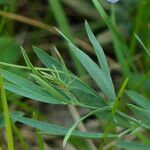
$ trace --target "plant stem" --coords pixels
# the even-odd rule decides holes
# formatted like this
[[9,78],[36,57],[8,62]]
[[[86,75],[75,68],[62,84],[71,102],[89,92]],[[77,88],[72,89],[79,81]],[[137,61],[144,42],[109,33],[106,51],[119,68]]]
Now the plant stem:
[[14,150],[14,147],[13,138],[11,124],[10,115],[7,102],[6,95],[6,94],[3,83],[2,71],[0,68],[0,87],[1,97],[3,109],[5,123],[6,133],[6,138],[7,142],[8,150]]
[[105,144],[107,139],[107,135],[112,128],[113,126],[113,122],[115,115],[117,111],[117,109],[120,103],[121,98],[126,87],[128,82],[129,78],[126,78],[121,87],[118,94],[116,99],[113,103],[111,111],[110,118],[108,122],[107,126],[104,132],[103,142],[100,147],[99,149],[103,149],[104,145]]
[[25,150],[29,150],[29,148],[26,142],[25,141],[25,140],[22,134],[21,134],[19,130],[15,125],[15,124],[12,123],[12,125],[13,129],[16,134],[16,135],[18,138],[22,146],[22,149]]

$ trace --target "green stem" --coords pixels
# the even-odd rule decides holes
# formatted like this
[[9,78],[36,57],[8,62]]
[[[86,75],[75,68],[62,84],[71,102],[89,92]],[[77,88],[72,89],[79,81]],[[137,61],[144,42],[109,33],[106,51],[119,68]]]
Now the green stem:
[[8,150],[14,150],[13,136],[12,132],[11,123],[9,110],[6,97],[6,94],[3,83],[2,71],[0,68],[0,87],[1,97],[3,109],[5,123],[6,133],[6,138],[7,142]]
[[109,121],[108,122],[107,126],[104,132],[103,142],[100,147],[99,149],[103,149],[104,144],[106,143],[107,137],[107,136],[109,132],[112,128],[114,124],[113,123],[114,118],[118,107],[119,107],[120,101],[124,91],[127,85],[129,78],[126,78],[121,87],[119,91],[118,95],[116,99],[112,105],[112,107]]
[[13,126],[14,131],[16,134],[22,146],[22,149],[25,150],[29,150],[29,148],[22,135],[18,129],[15,125],[15,124],[12,123],[12,128]]

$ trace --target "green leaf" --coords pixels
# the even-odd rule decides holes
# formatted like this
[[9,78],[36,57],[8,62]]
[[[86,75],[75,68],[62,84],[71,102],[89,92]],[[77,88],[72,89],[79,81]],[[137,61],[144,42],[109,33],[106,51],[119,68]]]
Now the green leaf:
[[127,85],[129,78],[126,78],[123,83],[120,89],[119,90],[116,100],[114,101],[111,108],[111,112],[109,118],[109,122],[108,120],[107,126],[104,131],[105,131],[104,134],[104,142],[106,139],[107,135],[110,131],[111,129],[112,131],[114,124],[113,126],[114,119],[115,121],[115,116],[116,112],[119,107],[123,93]]
[[138,41],[144,49],[145,51],[148,55],[150,58],[150,51],[149,51],[147,47],[146,49],[146,47],[142,41],[136,33],[135,36]]
[[10,91],[22,96],[26,97],[42,102],[53,104],[64,104],[63,102],[59,101],[53,97],[52,96],[51,94],[50,94],[46,91],[44,89],[28,80],[21,77],[13,73],[11,73],[7,71],[3,70],[3,75],[4,79],[8,80],[8,81],[12,83],[9,83],[5,81],[5,88]]
[[71,43],[69,43],[69,46],[72,50],[81,63],[85,68],[93,79],[94,79],[97,84],[109,99],[113,100],[117,97],[116,96],[113,89],[112,83],[110,79],[98,66],[91,58],[90,60],[90,57],[83,52]]
[[29,57],[28,57],[26,52],[23,48],[22,46],[21,49],[21,50],[25,61],[29,69],[36,75],[40,77],[41,77],[41,75],[35,68],[30,61]]
[[52,57],[50,56],[42,50],[38,48],[33,46],[33,48],[36,54],[41,61],[47,68],[54,69],[54,65],[58,70],[62,70],[62,65],[58,62]]
[[148,110],[146,110],[144,109],[131,104],[128,104],[129,107],[132,111],[137,117],[139,119],[140,119],[141,122],[140,123],[146,128],[150,129],[150,116],[149,118],[150,114],[150,111]]
[[62,95],[61,94],[61,93],[57,91],[49,81],[45,78],[44,78],[40,72],[39,73],[37,69],[36,71],[36,69],[32,64],[29,59],[24,49],[22,47],[22,52],[27,65],[29,68],[33,73],[32,77],[37,81],[39,85],[40,85],[47,91],[55,98],[59,100],[57,101],[63,101],[65,104],[66,102],[70,103],[70,101]]
[[[48,134],[52,135],[63,136],[67,133],[68,129],[69,128],[67,128],[53,124],[48,123],[32,119],[29,118],[16,116],[14,116],[16,115],[12,116],[12,119],[18,120],[17,121],[27,125],[34,128],[38,129],[42,132],[44,133],[42,134]],[[82,138],[86,138],[97,139],[102,138],[103,134],[101,133],[94,133],[86,132],[74,131],[72,134],[73,136]],[[118,136],[113,134],[108,134],[109,138],[115,138]]]
[[87,21],[85,21],[85,25],[86,31],[90,41],[93,46],[97,56],[99,63],[101,67],[102,71],[106,72],[104,73],[107,74],[111,79],[109,69],[106,57],[104,53],[103,49],[97,40],[92,31],[90,27],[91,26],[89,26]]
[[150,146],[148,145],[146,145],[142,143],[136,142],[126,141],[122,141],[118,143],[117,142],[117,147],[121,148],[125,150],[149,150],[150,148]]
[[150,110],[150,100],[143,96],[143,95],[133,91],[128,91],[130,90],[126,91],[126,93],[135,103],[144,108],[148,110]]
[[[18,116],[23,116],[24,114],[24,113],[20,111],[16,111],[14,112],[10,112],[10,116],[13,117],[13,115]],[[4,119],[4,115],[0,115],[0,128],[6,127],[5,126]],[[11,121],[13,121],[14,124],[16,121],[15,119]]]
[[106,57],[104,53],[103,49],[94,35],[89,25],[88,26],[88,22],[85,22],[86,31],[88,35],[89,39],[95,50],[96,54],[98,58],[99,63],[103,72],[110,78],[111,85],[109,86],[111,86],[113,91],[112,91],[115,95],[115,92],[113,84],[109,70],[109,69]]
[[40,95],[44,92],[43,91],[40,93],[30,91],[30,89],[26,89],[22,87],[17,86],[13,84],[7,83],[5,83],[5,88],[9,91],[17,94],[21,96],[26,97],[33,100],[45,103],[52,104],[60,104],[65,105],[66,103],[59,101],[50,95],[51,94],[46,93],[46,95]]
[[[114,117],[113,124],[116,124],[114,125],[119,126],[123,128],[127,128],[131,127],[131,124],[129,120],[123,116],[117,113],[116,113]],[[107,112],[104,112],[96,114],[96,115],[99,119],[104,121],[107,122],[108,122],[110,117],[109,118],[110,114],[110,111],[105,111]]]
[[[10,82],[5,81],[5,88],[10,91],[19,95],[30,98],[31,99],[46,103],[53,104],[67,104],[62,101],[58,101],[58,99],[54,97],[50,93],[46,91],[41,87],[26,79],[8,71],[4,70],[3,69],[3,74],[5,79],[9,81]],[[77,84],[73,84],[74,80],[71,84],[71,92],[74,92],[72,93],[77,94],[77,97],[81,103],[87,105],[87,106],[98,107],[102,107],[106,106],[106,105],[101,98],[97,95],[92,94],[92,91],[85,86],[82,86],[85,84],[80,84],[80,82],[74,82]],[[80,90],[81,87],[81,92]]]
[[47,83],[37,76],[33,74],[31,75],[35,80],[36,81],[37,81],[39,85],[42,85],[40,86],[44,88],[42,89],[44,89],[49,93],[55,98],[59,100],[57,101],[63,101],[61,102],[68,103],[69,105],[70,101],[68,99],[63,96],[61,96],[63,95],[59,92],[49,84]]
[[75,96],[79,102],[87,106],[91,106],[97,108],[95,109],[100,108],[107,106],[103,99],[98,95],[96,95],[83,91],[83,89],[80,90],[79,88],[73,89],[75,88],[70,88],[70,92],[75,95]]
[[88,72],[93,79],[94,79],[97,84],[109,99],[114,100],[116,97],[112,83],[111,79],[104,73],[92,59],[78,48],[62,33],[57,29],[56,29],[68,43],[68,44],[70,48],[81,63]]
[[5,126],[6,138],[8,150],[14,150],[14,144],[12,130],[11,121],[9,109],[7,101],[6,92],[4,86],[3,77],[3,73],[0,67],[0,92],[2,104],[3,111],[4,117]]
[[[80,102],[89,106],[102,107],[106,106],[106,105],[101,96],[100,96],[90,87],[84,82],[80,79],[75,76],[68,70],[66,71],[70,73],[70,77],[69,82],[66,82],[68,80],[66,75],[64,73],[60,73],[59,75],[62,82],[64,82],[68,85],[69,90],[75,95]],[[61,64],[54,59],[42,50],[38,48],[34,47],[33,48],[36,53],[38,57],[45,66],[51,69],[54,69],[54,65],[56,69],[60,71],[64,71],[63,70],[62,64]]]

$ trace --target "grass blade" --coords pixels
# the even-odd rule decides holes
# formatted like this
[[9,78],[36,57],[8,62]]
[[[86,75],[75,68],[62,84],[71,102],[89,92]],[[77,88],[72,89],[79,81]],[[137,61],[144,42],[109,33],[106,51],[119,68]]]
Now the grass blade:
[[2,74],[2,70],[0,68],[0,87],[1,97],[3,108],[4,115],[5,125],[6,131],[6,135],[8,150],[14,150],[14,146],[13,137],[11,123],[10,115],[8,106],[6,97],[6,93],[4,87]]
[[[114,126],[113,122],[115,121],[115,115],[120,103],[121,99],[121,98],[126,87],[128,82],[129,78],[126,78],[123,83],[121,87],[117,96],[116,100],[113,102],[111,111],[110,118],[108,122],[107,126],[104,133],[104,144],[106,142],[107,138],[107,134],[108,134],[111,129],[112,131],[113,126]],[[103,144],[102,145],[103,147]]]
[[[42,136],[40,132],[40,130],[36,129],[35,133],[36,131],[37,142],[39,146],[39,150],[44,150],[44,142]],[[33,119],[38,119],[38,113],[33,112]]]
[[126,91],[126,94],[138,105],[148,110],[150,110],[150,100],[143,96],[143,95],[133,91],[128,91],[130,90]]
[[135,37],[144,49],[145,51],[148,55],[150,58],[150,52],[146,47],[142,41],[136,33],[135,36]]
[[22,150],[29,150],[28,144],[26,142],[23,136],[20,132],[18,128],[16,127],[14,123],[12,125],[13,129],[16,134],[16,135],[20,142],[22,146]]
[[[27,125],[34,128],[39,129],[42,133],[43,131],[43,134],[55,135],[60,136],[64,136],[67,132],[69,128],[67,128],[53,124],[48,123],[41,121],[36,120],[25,117],[21,117],[16,115],[14,115],[13,114],[12,119],[17,120],[17,121]],[[76,130],[74,131],[73,131],[72,135],[75,137],[86,138],[97,139],[102,138],[103,134],[101,133],[84,132],[81,132]],[[107,136],[110,138],[116,138],[117,136],[118,135],[110,134]]]
[[148,147],[150,146],[142,143],[136,142],[126,141],[122,141],[118,143],[117,146],[119,148],[127,150],[136,150],[134,149],[139,150],[149,150],[150,147]]

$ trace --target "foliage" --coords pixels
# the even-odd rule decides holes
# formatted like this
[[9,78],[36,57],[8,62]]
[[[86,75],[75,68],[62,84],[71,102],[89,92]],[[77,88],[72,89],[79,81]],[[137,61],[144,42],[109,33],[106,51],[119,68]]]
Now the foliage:
[[[1,67],[0,76],[1,103],[0,128],[6,130],[6,137],[8,149],[13,150],[17,144],[13,143],[14,139],[13,132],[15,133],[22,146],[26,150],[30,148],[19,129],[18,123],[20,123],[36,129],[37,141],[41,150],[44,150],[45,142],[43,136],[48,135],[63,136],[63,148],[69,142],[74,145],[73,139],[78,142],[78,138],[84,139],[89,149],[114,149],[121,148],[129,150],[136,149],[149,149],[150,145],[149,137],[150,121],[150,102],[149,97],[150,81],[149,58],[150,54],[149,49],[149,36],[142,34],[145,38],[141,40],[139,36],[143,29],[133,23],[133,32],[126,29],[127,34],[131,33],[131,43],[126,40],[124,36],[120,31],[117,24],[117,18],[119,15],[115,14],[115,10],[123,13],[123,9],[119,5],[120,1],[116,4],[107,5],[111,12],[110,17],[104,9],[108,2],[100,2],[97,0],[91,0],[93,6],[86,2],[86,7],[90,8],[94,15],[97,11],[103,21],[103,27],[107,27],[112,39],[111,39],[115,55],[121,69],[118,71],[121,75],[121,79],[116,86],[112,75],[111,68],[103,48],[103,43],[100,42],[93,32],[97,30],[96,24],[99,29],[99,23],[89,22],[85,21],[85,30],[90,43],[89,48],[94,50],[94,57],[98,61],[94,61],[84,50],[86,48],[82,45],[79,45],[80,41],[72,31],[64,11],[60,0],[54,1],[48,0],[49,7],[52,11],[57,22],[60,28],[47,29],[47,25],[31,19],[22,18],[22,22],[29,23],[33,22],[33,26],[39,27],[57,35],[59,34],[65,42],[68,52],[72,59],[75,71],[69,67],[67,62],[54,45],[52,48],[53,50],[52,56],[35,46],[33,46],[33,51],[29,53],[22,46],[19,51],[19,44],[10,36],[6,37],[5,32],[0,39],[1,46],[0,62]],[[44,104],[54,106],[63,106],[71,109],[70,113],[74,110],[72,115],[75,119],[74,124],[69,127],[65,127],[49,122],[45,115],[33,106],[30,106],[23,101],[23,97],[31,99],[36,103]],[[100,132],[91,132],[87,131],[83,122],[93,115],[101,127]],[[9,26],[4,27],[5,21],[5,17],[9,17],[21,21],[21,18],[12,15],[4,11],[0,11],[0,15],[2,15],[0,28],[2,33],[4,28],[10,31],[9,35],[13,34],[13,24]],[[140,17],[147,7],[142,3],[136,19],[144,19],[143,26],[148,25],[148,20]],[[61,0],[66,4],[72,7],[79,7],[80,0],[73,2],[66,0]],[[90,111],[85,115],[80,117],[75,107],[84,109]],[[3,9],[13,10],[10,3],[6,1],[2,3]],[[136,47],[138,49],[137,41],[143,50],[139,53],[142,57],[137,59]],[[22,112],[16,110],[12,111],[8,107],[8,101],[10,106],[15,104]],[[21,52],[27,66],[19,65],[20,56]],[[89,17],[95,16],[83,10],[80,7],[78,11]],[[35,59],[38,58],[44,67],[35,67]],[[81,77],[88,73],[89,80],[85,80]],[[125,8],[131,2],[127,1],[121,5]],[[62,42],[58,44],[59,49],[65,45]],[[100,140],[99,145],[94,143],[93,140]],[[78,148],[84,147],[79,141]],[[126,26],[120,18],[119,22]],[[97,86],[94,88],[90,82]],[[132,135],[133,140],[129,141]],[[148,4],[148,0],[143,0]],[[60,12],[60,17],[56,12]],[[33,57],[36,53],[37,58]],[[98,14],[95,19],[98,19]],[[6,94],[5,89],[7,92],[7,99]],[[79,36],[85,36],[84,34]]]

